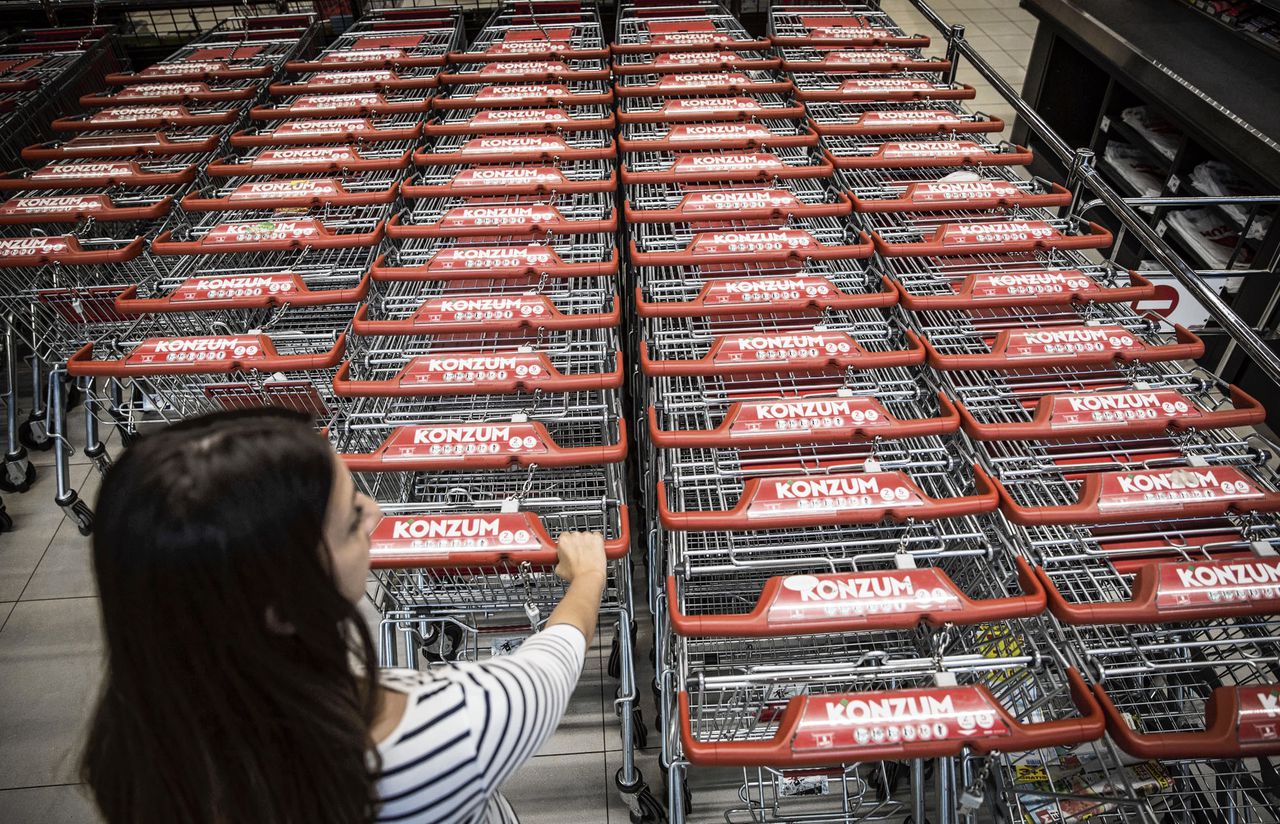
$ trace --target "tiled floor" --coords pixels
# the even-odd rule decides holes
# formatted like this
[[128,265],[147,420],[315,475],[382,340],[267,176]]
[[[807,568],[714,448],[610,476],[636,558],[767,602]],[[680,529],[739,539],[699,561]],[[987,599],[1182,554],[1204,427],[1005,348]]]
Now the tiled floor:
[[[16,525],[14,531],[0,536],[0,822],[11,824],[74,824],[98,820],[77,781],[77,753],[87,714],[97,690],[101,652],[97,610],[86,542],[52,504],[54,483],[48,453],[35,454],[41,473],[33,489],[22,495],[4,495],[4,502]],[[617,723],[612,706],[616,684],[603,670],[607,644],[598,643],[565,721],[545,751],[515,777],[505,790],[526,824],[627,821],[627,812],[613,790],[613,777],[621,763]],[[1021,88],[1036,21],[1013,0],[935,0],[934,7],[948,22],[965,24],[971,41],[1017,90]],[[737,794],[727,786],[714,790],[701,784],[696,787],[694,821],[722,821],[720,801],[728,802]],[[960,79],[978,87],[974,107],[1012,123],[1013,110],[971,71],[962,70]],[[936,34],[906,0],[884,0],[883,7],[909,31]],[[639,755],[640,766],[656,794],[662,791],[656,761],[656,735],[650,726],[649,748]],[[97,475],[81,457],[71,473],[83,494],[92,501]],[[646,725],[655,718],[649,687],[651,671],[644,665],[638,680]],[[639,651],[643,660],[650,646],[642,633]]]

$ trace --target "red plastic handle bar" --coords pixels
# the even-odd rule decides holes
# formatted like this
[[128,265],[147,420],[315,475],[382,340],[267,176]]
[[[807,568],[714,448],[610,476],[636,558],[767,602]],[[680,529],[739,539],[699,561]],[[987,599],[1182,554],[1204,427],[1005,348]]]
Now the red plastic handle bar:
[[232,159],[210,162],[206,170],[212,177],[237,177],[255,175],[269,175],[341,172],[388,171],[407,168],[410,157],[409,148],[400,154],[384,157],[363,157],[358,146],[335,146],[302,146],[267,149],[248,159],[238,162]]
[[828,161],[793,167],[782,162],[753,164],[749,163],[738,163],[726,158],[720,164],[711,163],[696,167],[689,164],[681,165],[683,161],[691,155],[679,155],[666,170],[654,171],[634,171],[623,161],[621,175],[624,184],[657,184],[719,182],[751,182],[765,184],[776,180],[795,179],[828,179],[834,173],[834,169]]
[[359,206],[391,203],[396,199],[398,186],[393,180],[384,190],[349,192],[340,179],[313,179],[293,180],[283,179],[276,181],[263,181],[241,184],[232,193],[219,197],[201,197],[201,192],[193,192],[182,198],[181,205],[184,210],[190,212],[228,211],[238,209],[263,209],[293,208],[304,209],[323,206]]
[[[467,123],[425,123],[424,132],[429,135],[509,134],[516,133],[564,131],[612,131],[617,123],[613,113],[601,118],[574,118],[560,110],[553,110],[561,113],[546,115],[534,110],[530,113],[517,109],[503,110],[486,110],[480,112]],[[510,119],[499,113],[510,114]]]
[[1199,337],[1181,325],[1174,326],[1177,343],[1149,345],[1127,329],[1115,326],[1085,326],[1055,329],[1008,329],[999,331],[988,354],[942,354],[928,340],[924,341],[930,365],[943,371],[964,370],[1002,370],[1032,368],[1069,364],[1075,365],[1182,360],[1196,360],[1204,354],[1204,343]]
[[[1020,723],[1003,707],[985,685],[976,686],[829,695],[799,695],[789,699],[773,737],[765,740],[701,741],[694,736],[688,692],[678,693],[681,743],[685,759],[699,766],[780,767],[817,766],[843,762],[863,762],[958,756],[966,750],[981,754],[993,751],[1025,751],[1083,743],[1099,738],[1107,726],[1101,709],[1076,669],[1066,668],[1069,692],[1080,716],[1038,723]],[[901,734],[902,724],[918,723],[914,712],[895,721],[895,711],[906,707],[918,709],[936,726],[940,724],[947,728],[946,736],[907,740]],[[992,725],[987,728],[967,728],[950,716],[958,704]],[[857,742],[855,727],[867,732],[864,743]],[[869,734],[872,727],[882,734]],[[845,715],[849,720],[835,721]]]
[[660,73],[711,72],[754,70],[770,71],[779,69],[783,62],[777,58],[749,58],[729,52],[715,51],[685,53],[688,57],[683,58],[678,55],[670,53],[659,54],[654,52],[650,61],[614,65],[613,73],[617,75],[630,75]]
[[1095,524],[1221,516],[1232,512],[1241,513],[1280,511],[1280,493],[1260,487],[1234,466],[1216,466],[1129,470],[1091,473],[1084,476],[1076,503],[1046,506],[1022,506],[998,480],[994,482],[1000,494],[1002,512],[1009,521],[1021,525]]
[[370,118],[337,118],[287,121],[266,132],[247,130],[236,131],[229,137],[229,145],[239,148],[282,146],[299,146],[323,144],[365,144],[401,141],[415,141],[422,135],[422,123],[415,123],[384,128],[379,126]]
[[[218,253],[238,253],[284,251],[303,249],[328,249],[368,247],[378,245],[385,233],[385,222],[380,221],[372,231],[361,233],[332,233],[317,221],[308,220],[305,234],[294,235],[274,227],[268,237],[238,239],[229,237],[225,239],[210,237],[213,233],[192,241],[172,241],[172,230],[166,230],[156,237],[151,246],[152,251],[159,255],[184,255]],[[284,224],[304,221],[266,221],[272,224]]]
[[197,164],[190,164],[175,172],[155,173],[143,172],[134,161],[109,161],[59,166],[47,166],[25,177],[10,177],[0,172],[0,191],[41,190],[112,187],[117,186],[137,188],[184,185],[194,181],[198,169]]
[[608,48],[592,49],[579,49],[567,48],[563,43],[547,42],[544,47],[534,50],[506,52],[499,49],[482,51],[456,52],[448,54],[448,62],[455,64],[482,62],[509,62],[533,60],[557,60],[561,61],[582,60],[607,60],[609,56]]
[[120,247],[108,250],[84,250],[74,235],[0,238],[0,268],[20,268],[37,266],[49,263],[72,265],[117,264],[131,260],[142,254],[145,248],[145,238],[137,237]]
[[295,104],[283,106],[260,106],[250,109],[249,116],[255,120],[285,120],[301,118],[364,117],[383,115],[427,112],[430,107],[430,99],[425,97],[421,99],[404,101],[388,101],[384,99],[374,102],[353,102],[349,105],[336,105],[332,108],[316,109],[307,107],[297,108]]
[[1227,388],[1233,408],[1218,410],[1203,409],[1176,391],[1131,388],[1120,391],[1079,394],[1048,394],[1039,398],[1030,422],[981,422],[958,400],[957,405],[964,430],[973,438],[984,441],[1056,440],[1098,436],[1117,437],[1156,435],[1168,430],[1219,429],[1254,425],[1266,419],[1266,409],[1260,402],[1234,384]]
[[[412,358],[397,376],[388,380],[351,380],[349,362],[339,368],[334,380],[335,393],[344,397],[431,397],[465,394],[507,394],[539,390],[557,392],[610,390],[621,387],[624,377],[621,353],[615,353],[614,369],[608,372],[566,375],[557,370],[543,353],[460,353]],[[528,367],[538,366],[537,372]]]
[[18,197],[0,205],[0,225],[25,225],[39,223],[74,223],[89,218],[102,222],[156,221],[167,215],[173,203],[172,196],[164,196],[148,206],[128,207],[116,207],[109,196],[104,194],[84,195],[30,196]]
[[897,293],[886,279],[882,278],[883,289],[877,292],[851,293],[842,291],[823,276],[781,274],[777,277],[755,278],[736,280],[731,277],[719,277],[705,283],[697,298],[690,301],[647,301],[641,287],[637,287],[635,294],[637,312],[642,317],[702,317],[709,316],[799,312],[811,309],[839,309],[881,308],[895,305]]
[[902,472],[868,472],[748,478],[738,503],[730,510],[676,511],[669,508],[663,480],[657,483],[660,521],[666,529],[681,531],[733,531],[838,525],[874,524],[888,518],[898,521],[963,517],[994,511],[998,504],[998,493],[990,478],[978,465],[973,464],[976,495],[936,499],[925,495],[908,475]]
[[76,376],[125,378],[143,376],[173,375],[224,374],[244,371],[281,372],[330,369],[341,361],[346,345],[346,334],[339,334],[330,350],[322,353],[299,355],[279,355],[270,338],[264,335],[229,336],[192,338],[154,338],[143,342],[124,358],[102,361],[93,361],[94,343],[87,344],[74,354],[67,363],[68,374]]
[[789,217],[837,217],[850,214],[852,207],[849,196],[842,192],[836,192],[836,201],[811,204],[806,204],[784,189],[746,190],[725,189],[692,191],[684,195],[680,204],[671,209],[633,209],[629,199],[624,204],[624,214],[628,223],[674,223],[707,220],[781,221]]
[[997,181],[953,182],[941,180],[934,182],[911,183],[900,197],[889,199],[860,199],[854,193],[852,199],[855,210],[865,213],[884,213],[1003,209],[1017,207],[1027,208],[1040,207],[1048,208],[1069,205],[1071,197],[1069,190],[1057,183],[1051,183],[1049,191],[1037,193],[1028,192],[1009,182]]
[[[217,90],[208,88],[207,84],[202,81],[178,81],[173,85],[190,85],[190,90],[151,94],[132,92],[127,88],[123,91],[115,94],[92,94],[81,96],[78,101],[83,108],[98,108],[122,105],[181,104],[196,102],[217,102],[250,100],[258,93],[258,89],[252,86],[242,88]],[[144,85],[153,88],[161,84],[153,83]],[[194,88],[203,85],[203,89]]]
[[853,157],[841,157],[828,154],[831,161],[836,168],[859,169],[903,168],[934,168],[976,165],[1018,166],[1030,164],[1035,156],[1031,150],[1017,145],[1012,151],[992,151],[974,143],[973,148],[965,147],[962,151],[932,154],[905,152],[895,154],[892,147],[899,144],[885,143],[874,155]]
[[286,71],[292,73],[309,73],[318,71],[343,69],[412,68],[444,65],[446,57],[442,54],[426,55],[409,55],[398,49],[370,49],[339,52],[329,52],[321,55],[316,59],[308,61],[290,61],[285,64]]
[[984,223],[949,223],[938,226],[932,238],[922,242],[896,242],[885,240],[879,232],[872,232],[877,253],[887,257],[915,256],[929,257],[994,253],[1002,254],[1057,249],[1092,249],[1109,247],[1113,241],[1112,233],[1097,223],[1089,222],[1085,225],[1089,231],[1074,235],[1064,234],[1047,221],[1002,220]]
[[[436,76],[416,77],[400,77],[392,70],[374,69],[363,72],[343,70],[327,73],[332,75],[296,83],[279,82],[270,84],[268,90],[272,96],[285,97],[304,94],[340,94],[356,92],[376,92],[431,89],[436,87],[438,82]],[[389,76],[380,75],[384,70]]]
[[512,466],[576,467],[617,463],[625,459],[627,450],[625,420],[618,419],[618,440],[611,444],[581,447],[560,447],[543,423],[447,424],[397,427],[373,453],[344,453],[340,455],[349,470],[356,472],[475,470],[500,469]]
[[752,40],[735,40],[726,35],[704,42],[678,43],[614,43],[609,47],[613,54],[673,53],[680,52],[696,52],[714,50],[743,51],[771,51],[771,41],[767,38]]
[[165,107],[136,107],[143,109],[175,109],[173,113],[158,110],[149,116],[141,113],[130,116],[109,115],[110,109],[89,117],[70,117],[60,118],[50,123],[53,131],[94,131],[106,129],[149,129],[173,127],[193,127],[231,124],[239,117],[240,112],[236,109],[195,115],[190,114],[181,106]]
[[526,247],[462,247],[441,249],[427,264],[416,266],[391,266],[386,264],[386,255],[379,256],[370,270],[375,282],[392,282],[474,280],[477,276],[500,279],[521,279],[539,277],[567,278],[612,276],[618,272],[619,259],[616,247],[611,248],[606,260],[567,264],[552,248],[535,248],[531,245]]
[[491,71],[487,69],[476,72],[445,72],[438,77],[442,85],[459,85],[477,83],[510,83],[539,82],[555,80],[608,80],[610,73],[606,65],[598,69],[572,69],[564,61],[534,60],[520,63],[518,69],[506,71],[499,67],[505,64],[496,61]]
[[[712,149],[730,150],[784,148],[794,147],[803,148],[818,146],[819,134],[807,123],[799,124],[803,130],[802,134],[780,135],[772,133],[766,126],[750,121],[733,123],[678,124],[671,127],[666,138],[654,139],[631,139],[620,135],[617,141],[622,152],[635,152],[658,151],[676,152]],[[832,168],[824,161],[825,166]]]
[[491,296],[476,295],[425,299],[409,317],[395,320],[370,320],[368,305],[361,306],[352,325],[355,333],[361,336],[434,334],[448,332],[516,332],[533,329],[554,330],[579,330],[617,327],[620,319],[619,302],[615,294],[611,309],[603,313],[563,314],[545,295],[528,294],[509,296]]
[[[601,220],[572,220],[564,218],[553,206],[537,204],[517,204],[513,206],[494,204],[459,207],[456,222],[448,222],[449,214],[436,224],[418,225],[403,224],[400,215],[396,215],[387,223],[387,235],[393,239],[447,237],[484,237],[498,235],[532,235],[545,236],[549,234],[611,234],[617,230],[617,209],[611,207],[609,217]],[[465,213],[490,208],[496,211],[507,210],[511,213],[510,223],[482,223]],[[536,210],[524,219],[516,212],[524,207]],[[499,220],[501,215],[487,219]]]
[[176,289],[163,297],[147,298],[138,297],[138,285],[130,285],[115,298],[115,307],[122,315],[137,315],[155,313],[203,311],[226,311],[274,308],[289,306],[329,306],[360,302],[367,296],[372,277],[368,273],[353,288],[316,291],[309,289],[299,276],[288,272],[276,275],[238,276],[221,277],[217,275],[189,278]]
[[209,135],[195,140],[178,142],[172,141],[161,131],[141,139],[128,132],[118,134],[118,141],[108,136],[108,140],[80,143],[75,139],[62,143],[35,144],[22,149],[22,160],[33,163],[69,159],[102,157],[106,158],[123,157],[162,156],[185,154],[203,154],[216,150],[219,139],[219,135]]
[[913,294],[902,284],[895,281],[902,305],[913,311],[964,310],[1011,307],[1060,306],[1081,303],[1113,303],[1139,301],[1154,297],[1156,286],[1136,271],[1129,271],[1130,287],[1108,287],[1100,285],[1090,276],[1078,270],[1012,270],[1001,272],[979,272],[968,275],[954,294],[928,295]]
[[185,80],[203,80],[263,78],[269,76],[275,67],[268,63],[256,65],[241,65],[229,64],[223,61],[184,61],[174,63],[164,62],[156,64],[137,73],[113,73],[106,75],[105,81],[108,85],[117,86],[139,85],[150,83],[164,83]]
[[899,53],[862,49],[834,49],[823,53],[822,60],[782,60],[782,70],[793,73],[868,73],[915,72],[945,73],[951,68],[951,61],[937,58],[913,58],[908,50],[903,50]]
[[400,183],[400,191],[407,200],[437,197],[496,197],[508,195],[537,195],[611,193],[618,191],[618,172],[611,168],[607,176],[598,180],[569,180],[557,168],[544,166],[517,165],[500,169],[480,167],[463,169],[446,183],[439,185],[426,185],[411,183]]
[[707,264],[761,262],[794,264],[806,260],[841,260],[864,259],[872,254],[873,246],[864,232],[858,231],[858,242],[826,245],[819,244],[809,233],[802,230],[777,229],[773,230],[749,230],[715,231],[696,234],[684,251],[674,252],[641,252],[634,239],[630,240],[630,259],[636,266],[695,266]]
[[713,430],[661,430],[655,406],[649,405],[648,428],[652,442],[660,448],[739,448],[751,446],[778,446],[802,444],[855,442],[880,438],[895,439],[944,435],[959,429],[960,419],[953,402],[940,392],[937,397],[941,413],[938,417],[907,419],[895,417],[874,397],[822,397],[782,398],[734,403],[722,422]]
[[[655,111],[618,111],[617,116],[618,123],[629,124],[656,124],[698,122],[738,122],[758,119],[779,120],[791,120],[803,118],[806,112],[802,105],[793,106],[740,108],[728,106],[721,108],[691,108],[684,110],[677,108],[666,108]],[[683,98],[671,98],[668,103],[680,100]]]
[[834,123],[817,123],[814,128],[822,135],[837,136],[941,135],[990,133],[1003,131],[1005,124],[1002,119],[989,116],[985,119],[970,119],[946,110],[864,111],[853,118]]
[[836,46],[864,48],[869,47],[886,47],[927,48],[931,42],[929,37],[918,35],[896,35],[871,28],[866,28],[866,34],[835,34],[828,36],[813,34],[793,36],[774,36],[770,39],[775,46]]
[[[372,533],[371,567],[379,569],[448,569],[496,566],[515,566],[526,562],[535,566],[552,566],[558,562],[557,544],[537,515],[531,512],[477,514],[384,516]],[[605,552],[607,560],[619,560],[627,556],[630,550],[629,509],[625,503],[619,506],[619,529],[617,537],[605,538]]]
[[563,92],[557,90],[531,91],[527,96],[515,95],[508,97],[495,95],[487,96],[481,94],[474,97],[438,97],[432,100],[432,108],[441,111],[478,108],[496,108],[509,109],[534,106],[543,107],[558,105],[589,105],[612,106],[614,98],[612,91],[585,93],[574,93],[566,88]]
[[1256,686],[1222,686],[1214,688],[1205,705],[1204,730],[1160,733],[1142,733],[1130,727],[1125,714],[1116,706],[1103,685],[1094,685],[1093,691],[1106,719],[1107,730],[1118,746],[1127,753],[1142,758],[1175,759],[1187,758],[1234,759],[1280,754],[1280,739],[1274,735],[1276,707],[1275,698],[1280,688],[1274,685]]
[[808,575],[773,576],[767,580],[751,612],[738,614],[687,615],[680,611],[679,590],[675,576],[667,577],[668,604],[672,629],[682,637],[721,637],[754,638],[879,630],[908,630],[922,623],[937,627],[949,623],[964,625],[1009,620],[1040,614],[1047,604],[1044,588],[1023,558],[1014,559],[1022,595],[977,600],[969,598],[944,570],[935,567],[904,570],[884,570]]
[[685,73],[660,75],[657,83],[649,86],[627,86],[615,83],[614,92],[618,98],[639,97],[664,97],[694,94],[722,95],[757,94],[789,94],[796,90],[791,80],[757,81],[746,79],[737,79],[726,73],[706,73],[707,82],[681,84],[679,80],[670,80]]
[[[419,166],[530,163],[556,163],[562,161],[614,159],[618,151],[612,135],[602,147],[573,148],[561,136],[536,134],[510,137],[494,136],[473,138],[460,151],[444,152],[416,151],[412,159]],[[616,180],[609,190],[616,190]],[[616,175],[616,171],[610,170],[610,175]]]
[[[707,354],[701,358],[685,360],[653,360],[649,357],[647,340],[640,340],[640,358],[642,372],[647,375],[682,375],[705,376],[725,374],[748,374],[766,372],[816,372],[834,368],[869,369],[916,365],[923,362],[925,354],[923,344],[912,329],[904,332],[908,345],[906,350],[868,351],[846,333],[795,332],[753,335],[749,334],[724,336],[718,339]],[[795,350],[805,353],[786,359],[756,359],[754,355],[771,348],[777,350]]]
[[797,89],[796,98],[806,102],[876,102],[883,101],[904,102],[938,100],[970,100],[976,96],[976,89],[970,85],[940,86],[928,81],[917,85],[905,84],[898,86],[890,85],[875,78],[858,78],[835,89]]
[[1047,591],[1050,611],[1064,623],[1076,625],[1109,624],[1149,624],[1198,620],[1217,620],[1240,616],[1266,615],[1280,611],[1280,595],[1276,592],[1280,577],[1280,559],[1249,556],[1196,562],[1181,561],[1145,563],[1139,567],[1134,577],[1129,600],[1116,602],[1074,603],[1064,598],[1047,572],[1037,567],[1036,574]]

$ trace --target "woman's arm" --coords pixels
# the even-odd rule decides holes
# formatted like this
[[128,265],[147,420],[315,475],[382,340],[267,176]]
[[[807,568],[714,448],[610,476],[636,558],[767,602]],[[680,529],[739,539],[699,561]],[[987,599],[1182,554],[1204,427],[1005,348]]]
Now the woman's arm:
[[566,623],[580,630],[589,645],[593,637],[597,622],[600,603],[606,581],[606,560],[603,536],[599,533],[575,533],[562,533],[558,543],[559,563],[556,568],[556,574],[570,583],[565,596],[548,618],[546,628]]

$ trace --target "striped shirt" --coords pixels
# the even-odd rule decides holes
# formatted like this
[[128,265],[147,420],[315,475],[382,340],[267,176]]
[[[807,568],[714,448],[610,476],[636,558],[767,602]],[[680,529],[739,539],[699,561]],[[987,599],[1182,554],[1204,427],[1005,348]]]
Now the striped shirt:
[[411,824],[513,824],[519,820],[498,790],[504,781],[539,750],[557,728],[583,666],[586,641],[580,629],[560,623],[530,637],[511,655],[475,663],[447,664],[424,673],[413,670],[382,670],[381,686],[407,694],[405,713],[397,726],[378,746],[383,768],[379,783],[381,803],[377,821]]

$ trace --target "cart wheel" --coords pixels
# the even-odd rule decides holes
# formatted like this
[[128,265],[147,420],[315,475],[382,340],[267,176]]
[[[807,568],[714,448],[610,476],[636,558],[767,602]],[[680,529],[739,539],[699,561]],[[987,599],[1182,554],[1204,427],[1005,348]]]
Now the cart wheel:
[[607,672],[610,677],[616,679],[620,678],[621,672],[620,645],[618,637],[616,636],[612,640],[611,648],[607,665]]
[[[681,783],[681,791],[683,811],[686,816],[693,811],[692,792],[690,787],[687,781]],[[663,799],[669,797],[670,787],[670,781],[667,773],[664,769],[663,776]]]
[[[428,662],[437,663],[442,663],[456,660],[462,651],[462,630],[454,624],[446,623],[438,631],[433,633],[423,642],[422,655]],[[430,649],[427,645],[434,645],[436,649]]]
[[24,457],[16,460],[6,459],[3,473],[0,473],[0,490],[7,492],[25,492],[29,490],[35,481],[37,472],[35,466]]
[[84,391],[77,386],[73,384],[67,388],[66,404],[65,408],[68,412],[74,409],[83,403],[85,395]]
[[627,785],[623,782],[621,769],[615,776],[615,783],[624,802],[629,807],[631,824],[667,824],[668,819],[666,811],[654,796],[637,770],[635,783]]
[[633,744],[635,748],[640,749],[646,748],[648,740],[648,730],[644,722],[642,710],[638,706],[632,708],[631,715],[633,738]]
[[124,426],[118,426],[121,445],[126,448],[133,445],[137,439],[137,431],[131,428]]
[[38,451],[47,451],[53,448],[54,444],[53,440],[49,435],[43,416],[31,416],[19,426],[18,437],[21,444],[27,448]]
[[11,516],[2,508],[0,508],[0,533],[11,531],[13,529],[14,523]]
[[77,498],[71,503],[63,506],[64,512],[76,523],[78,530],[82,536],[91,536],[93,529],[93,512],[87,503]]

